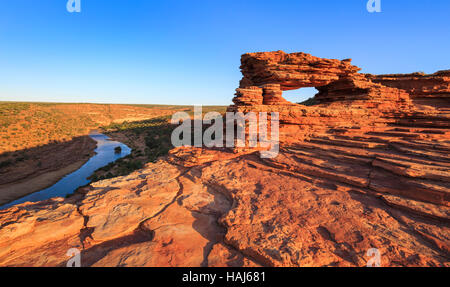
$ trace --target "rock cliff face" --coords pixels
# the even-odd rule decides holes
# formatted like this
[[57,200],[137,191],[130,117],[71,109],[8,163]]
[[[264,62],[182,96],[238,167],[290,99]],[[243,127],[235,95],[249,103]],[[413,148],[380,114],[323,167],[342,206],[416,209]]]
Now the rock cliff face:
[[[368,248],[376,248],[381,252],[381,266],[450,266],[450,116],[444,103],[448,97],[447,73],[407,76],[376,76],[360,74],[350,60],[327,60],[300,53],[289,54],[278,52],[246,54],[242,56],[242,80],[229,111],[279,112],[281,144],[279,156],[272,159],[263,159],[251,149],[239,152],[222,149],[194,148],[178,148],[171,151],[170,155],[128,176],[101,181],[84,188],[68,199],[54,199],[38,203],[26,203],[0,212],[0,266],[61,266],[67,263],[66,251],[71,248],[81,249],[81,261],[83,266],[365,266],[370,258],[366,256]],[[308,107],[286,101],[282,96],[282,91],[314,86],[320,91],[316,96],[317,105]],[[440,98],[431,105],[417,99]]]
[[430,75],[427,75],[423,73],[403,74],[379,75],[367,75],[368,78],[377,83],[387,86],[404,90],[408,92],[413,100],[418,104],[427,105],[432,106],[440,110],[444,110],[448,113],[450,110],[450,70],[440,71]]
[[240,83],[240,88],[252,86],[261,86],[267,84],[279,84],[282,91],[297,89],[305,87],[312,87],[323,86],[336,81],[343,77],[356,74],[361,69],[352,65],[350,59],[341,61],[315,57],[305,53],[297,53],[287,54],[282,51],[276,52],[265,52],[244,54],[241,59],[241,69],[243,77]]

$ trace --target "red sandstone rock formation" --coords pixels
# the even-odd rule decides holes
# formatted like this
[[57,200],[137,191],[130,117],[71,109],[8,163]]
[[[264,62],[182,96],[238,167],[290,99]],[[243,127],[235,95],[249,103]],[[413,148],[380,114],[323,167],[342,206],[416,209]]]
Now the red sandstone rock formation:
[[[80,248],[83,266],[366,266],[366,251],[371,248],[379,248],[382,266],[450,266],[450,117],[438,100],[426,106],[415,100],[426,94],[446,98],[448,90],[446,73],[411,77],[362,75],[350,62],[317,58],[303,53],[287,54],[279,52],[243,54],[241,67],[244,76],[229,111],[280,112],[281,147],[279,155],[273,159],[263,159],[250,150],[240,153],[217,149],[195,148],[180,148],[172,150],[169,156],[130,175],[93,183],[68,199],[54,199],[39,203],[26,203],[0,212],[0,266],[62,266],[67,262],[66,251],[70,248]],[[282,98],[282,91],[309,86],[318,87],[317,105],[308,107],[288,102]]]
[[450,70],[440,71],[430,75],[427,75],[423,73],[403,74],[379,75],[376,76],[372,75],[365,75],[374,82],[387,86],[404,90],[409,93],[411,97],[417,104],[430,105],[438,109],[443,109],[450,110]]
[[358,72],[361,68],[351,65],[351,59],[343,60],[344,61],[326,59],[315,57],[305,53],[297,53],[287,54],[281,51],[266,53],[265,52],[244,54],[241,59],[241,69],[243,77],[240,83],[240,88],[244,88],[252,86],[261,86],[267,84],[280,84],[282,91],[307,87],[312,87],[323,86],[338,80],[343,76],[352,75]]

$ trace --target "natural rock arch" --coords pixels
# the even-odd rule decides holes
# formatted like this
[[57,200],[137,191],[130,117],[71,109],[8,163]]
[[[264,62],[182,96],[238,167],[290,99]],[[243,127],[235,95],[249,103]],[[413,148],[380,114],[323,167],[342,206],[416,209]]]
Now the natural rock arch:
[[303,88],[292,90],[283,91],[282,96],[285,99],[293,103],[307,105],[313,105],[314,101],[314,97],[320,92],[316,89],[318,88],[310,87],[306,87],[308,88]]
[[282,96],[283,91],[295,90],[310,87],[317,88],[328,85],[341,79],[351,77],[357,74],[360,68],[351,65],[351,59],[347,59],[342,61],[315,57],[305,53],[296,53],[288,54],[282,51],[266,52],[244,54],[241,59],[241,69],[243,76],[234,102],[238,105],[242,104],[247,105],[256,105],[260,104],[269,105],[292,105],[293,103],[285,100]]

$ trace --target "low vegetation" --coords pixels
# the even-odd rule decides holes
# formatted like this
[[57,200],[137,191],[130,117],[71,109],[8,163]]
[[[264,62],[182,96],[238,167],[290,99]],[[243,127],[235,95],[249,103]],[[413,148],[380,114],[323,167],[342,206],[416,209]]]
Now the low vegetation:
[[[156,118],[142,121],[132,122],[114,123],[102,128],[103,132],[112,138],[128,145],[132,150],[131,154],[96,171],[91,180],[96,181],[129,174],[133,171],[142,168],[143,165],[149,162],[154,162],[160,157],[168,154],[169,150],[173,148],[171,141],[171,136],[172,132],[177,126],[170,124],[170,116],[162,116]],[[203,113],[215,111],[223,114],[227,108],[222,106],[211,106],[203,108]],[[193,112],[191,107],[184,110],[192,116]]]
[[314,97],[311,97],[304,101],[299,103],[299,104],[307,106],[312,106],[317,104],[317,102]]
[[[9,102],[0,102],[0,153],[23,150],[56,142],[67,141],[75,137],[88,134],[90,130],[97,129],[103,126],[107,126],[111,124],[119,124],[127,122],[141,121],[157,117],[165,116],[169,116],[177,111],[186,111],[192,113],[192,107],[186,106],[154,105],[124,105],[102,104],[75,104],[53,103],[31,103]],[[216,109],[219,107],[204,107],[205,111]]]
[[[178,111],[183,111],[193,116],[193,106],[155,105],[129,105],[95,104],[36,103],[0,102],[0,170],[15,170],[18,165],[30,165],[29,170],[38,170],[47,166],[40,163],[49,157],[48,150],[57,143],[66,143],[79,136],[86,135],[92,130],[101,130],[112,138],[128,145],[132,150],[131,154],[99,170],[92,176],[92,180],[96,180],[129,174],[131,172],[142,167],[146,162],[154,162],[159,157],[167,154],[172,147],[170,138],[172,131],[175,127],[169,123],[172,114]],[[226,110],[226,106],[204,106],[203,113],[214,111],[222,113]],[[39,150],[47,151],[39,155]]]

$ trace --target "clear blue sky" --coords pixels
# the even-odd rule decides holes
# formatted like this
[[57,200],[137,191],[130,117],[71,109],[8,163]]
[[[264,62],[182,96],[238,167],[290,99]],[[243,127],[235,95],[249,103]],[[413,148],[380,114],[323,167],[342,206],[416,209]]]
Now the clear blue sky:
[[230,104],[241,75],[239,69],[240,55],[246,52],[281,50],[288,52],[301,51],[328,58],[353,58],[353,63],[363,68],[363,72],[378,73],[407,73],[417,71],[431,73],[441,69],[450,69],[450,1],[446,0],[382,0],[382,13],[368,13],[366,9],[367,0],[275,0],[271,1],[259,0],[81,0],[82,12],[70,14],[66,10],[66,0],[0,0],[0,100],[169,104]]

